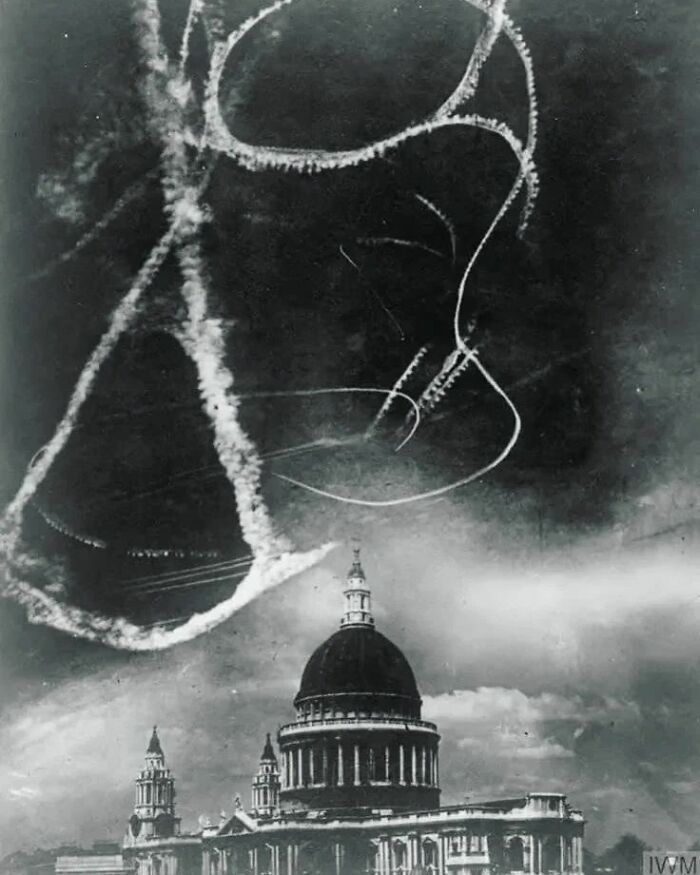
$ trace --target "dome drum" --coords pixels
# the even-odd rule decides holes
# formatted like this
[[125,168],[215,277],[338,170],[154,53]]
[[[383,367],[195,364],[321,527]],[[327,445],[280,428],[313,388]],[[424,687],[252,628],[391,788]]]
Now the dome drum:
[[438,747],[439,737],[435,725],[421,720],[421,699],[411,667],[400,649],[374,627],[370,589],[356,551],[345,589],[345,611],[340,628],[316,649],[306,664],[295,701],[297,721],[282,727],[278,733],[281,779],[280,803],[284,809],[307,808],[356,808],[427,809],[439,805]]
[[282,757],[282,789],[280,798],[284,808],[315,807],[428,808],[439,803],[438,745],[439,736],[433,725],[419,721],[393,726],[384,720],[354,723],[337,721],[337,725],[322,724],[314,728],[293,724],[280,730],[279,741]]

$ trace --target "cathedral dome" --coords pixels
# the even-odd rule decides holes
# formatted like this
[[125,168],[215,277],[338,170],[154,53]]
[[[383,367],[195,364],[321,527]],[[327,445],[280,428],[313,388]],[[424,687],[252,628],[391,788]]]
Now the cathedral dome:
[[399,700],[410,700],[411,704],[420,704],[420,698],[412,669],[400,649],[370,625],[350,625],[339,630],[318,647],[307,662],[295,702],[297,705],[307,699],[347,694],[368,694],[372,696],[395,697]]

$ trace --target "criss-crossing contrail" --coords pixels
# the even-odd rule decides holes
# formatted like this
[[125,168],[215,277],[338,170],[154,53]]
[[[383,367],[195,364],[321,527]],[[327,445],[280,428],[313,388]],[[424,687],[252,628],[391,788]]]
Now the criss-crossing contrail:
[[[468,260],[458,283],[453,317],[454,351],[417,401],[401,389],[415,371],[424,351],[416,354],[392,388],[343,387],[253,394],[247,397],[304,396],[333,392],[375,392],[387,395],[381,409],[365,433],[366,438],[398,397],[410,404],[413,420],[408,434],[395,449],[405,446],[418,429],[422,412],[433,408],[467,368],[472,365],[508,408],[513,418],[513,429],[505,446],[492,460],[468,476],[426,492],[388,500],[373,500],[336,494],[276,472],[275,476],[319,496],[346,503],[375,507],[392,507],[443,495],[488,473],[507,457],[518,439],[522,421],[511,399],[467,342],[461,322],[467,285],[478,258],[522,190],[525,194],[518,231],[522,233],[532,211],[539,186],[533,158],[537,134],[537,104],[532,63],[524,39],[505,11],[506,0],[463,0],[487,17],[458,84],[442,104],[426,118],[380,140],[355,149],[333,150],[272,147],[247,143],[236,137],[223,120],[219,96],[223,71],[234,47],[256,26],[297,0],[275,0],[226,36],[215,0],[190,0],[177,60],[170,60],[162,39],[158,0],[131,0],[133,22],[146,68],[142,89],[152,131],[161,145],[160,173],[167,227],[143,263],[132,284],[110,316],[107,327],[80,374],[53,436],[31,460],[19,489],[0,520],[0,548],[6,561],[5,593],[25,605],[30,621],[47,623],[72,634],[131,650],[160,649],[203,633],[229,617],[261,593],[318,562],[333,545],[297,554],[275,528],[260,490],[263,456],[240,424],[241,395],[234,391],[234,376],[226,362],[224,324],[212,314],[206,267],[201,245],[201,231],[211,215],[202,198],[212,172],[201,175],[197,168],[202,150],[228,157],[249,171],[330,172],[370,162],[411,141],[439,130],[472,128],[501,139],[509,146],[517,168],[513,184]],[[175,334],[196,368],[200,402],[212,425],[218,459],[235,495],[241,531],[251,550],[250,569],[238,571],[237,559],[217,563],[224,580],[239,574],[243,577],[232,596],[174,629],[165,628],[177,620],[142,628],[123,619],[115,620],[65,604],[26,579],[39,562],[23,547],[21,529],[25,510],[76,427],[83,404],[92,391],[98,374],[121,336],[135,324],[143,296],[166,259],[173,252],[182,278],[181,293],[186,310]],[[481,72],[501,34],[511,42],[524,68],[528,102],[528,131],[524,142],[502,121],[462,110],[478,89]],[[210,59],[200,133],[193,133],[186,121],[195,100],[186,74],[193,28],[201,17],[209,45]],[[140,593],[203,585],[209,582],[196,567],[189,578],[171,572],[140,582]],[[106,215],[61,259],[68,260],[98,235],[135,195],[129,189]],[[282,459],[319,448],[344,445],[348,440],[321,439],[267,453],[269,459]],[[416,198],[439,218],[449,234],[453,264],[457,255],[457,233],[447,216],[423,195]],[[369,245],[392,245],[422,248],[442,257],[442,253],[415,241],[389,237],[363,239]]]

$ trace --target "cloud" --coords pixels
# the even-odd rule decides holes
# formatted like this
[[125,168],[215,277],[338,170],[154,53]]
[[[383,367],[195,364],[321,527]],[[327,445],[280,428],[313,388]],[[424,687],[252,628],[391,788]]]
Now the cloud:
[[544,721],[587,721],[639,716],[639,708],[634,702],[623,702],[610,697],[598,697],[586,700],[579,696],[567,697],[553,692],[543,692],[537,695],[528,695],[520,690],[497,687],[480,687],[475,690],[459,690],[444,694],[424,697],[424,713],[427,718],[444,724],[486,722],[499,725],[504,731],[531,726]]
[[34,799],[41,795],[40,791],[35,788],[25,786],[17,788],[9,788],[8,793],[10,796],[18,799]]

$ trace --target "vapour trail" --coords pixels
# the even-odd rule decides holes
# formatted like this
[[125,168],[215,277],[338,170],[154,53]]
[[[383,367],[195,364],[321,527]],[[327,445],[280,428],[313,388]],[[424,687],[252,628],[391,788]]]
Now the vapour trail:
[[131,595],[135,597],[140,597],[144,595],[159,594],[171,591],[189,588],[240,579],[248,574],[248,569],[238,571],[233,571],[229,573],[209,578],[193,580],[182,582],[165,583],[161,585],[140,588],[129,593]]
[[181,626],[168,630],[161,626],[143,628],[123,618],[115,619],[62,603],[48,593],[19,579],[9,566],[6,570],[6,594],[12,596],[27,609],[27,618],[30,623],[41,623],[80,638],[99,642],[117,649],[132,651],[164,650],[176,644],[188,641],[210,630],[232,616],[260,595],[319,563],[335,545],[329,544],[305,553],[288,553],[281,556],[277,563],[255,560],[249,572],[231,596],[207,611],[193,615]]
[[473,268],[480,254],[498,225],[503,218],[514,201],[524,181],[524,174],[520,170],[511,188],[501,206],[473,253],[462,276],[458,287],[456,304],[453,319],[453,329],[456,349],[467,355],[469,351],[462,336],[461,327],[461,314],[467,282]]
[[[339,169],[370,161],[411,138],[451,125],[463,125],[483,128],[506,137],[512,146],[512,141],[517,139],[504,123],[474,115],[463,116],[441,115],[439,109],[422,123],[407,127],[399,133],[357,149],[331,151],[316,149],[291,149],[250,145],[234,137],[222,118],[218,93],[225,64],[234,46],[249,32],[263,20],[294,1],[278,0],[253,16],[229,34],[226,42],[215,46],[212,57],[204,107],[206,120],[205,138],[210,148],[223,152],[251,170],[271,168],[301,172],[314,172]],[[504,0],[496,0],[494,8],[477,0],[463,0],[485,12],[489,19],[500,20],[504,26],[506,21],[503,11]],[[520,164],[528,179],[529,205],[536,193],[536,180],[530,154],[520,156]],[[471,58],[479,51],[482,55],[493,47],[493,40],[490,44],[478,41]],[[459,93],[462,104],[463,82],[459,82],[448,101]],[[479,69],[487,57],[470,65]],[[501,25],[493,24],[496,32]],[[521,55],[526,66],[528,59]]]
[[[468,367],[472,359],[477,353],[477,349],[473,349],[466,355],[458,355],[452,364],[446,364],[436,377],[431,381],[426,389],[419,398],[418,403],[419,408],[426,413],[431,412],[444,397],[449,389],[457,379]],[[454,353],[448,358],[448,362],[454,358]]]
[[59,520],[45,512],[42,508],[37,507],[38,512],[47,525],[64,536],[83,544],[98,549],[106,549],[107,543],[101,539],[81,535],[73,531]]
[[396,446],[395,451],[400,450],[413,437],[420,422],[420,411],[416,402],[411,396],[397,389],[391,389],[372,387],[336,387],[332,388],[319,388],[299,390],[290,390],[249,393],[242,397],[249,398],[301,397],[310,397],[327,394],[357,394],[368,393],[399,397],[407,401],[413,409],[416,421],[406,437]]
[[157,170],[152,170],[141,179],[129,186],[108,211],[87,231],[82,235],[72,247],[47,263],[44,267],[28,276],[27,281],[34,282],[47,276],[61,265],[70,261],[98,237],[119,215],[127,206],[145,191],[147,183],[157,175]]
[[[413,373],[427,352],[427,346],[422,346],[415,355],[393,386],[372,422],[365,432],[365,439],[372,436],[381,421],[385,418],[395,399],[401,394],[399,390],[402,388]],[[415,413],[417,409],[420,416],[419,405],[416,405],[411,412]]]
[[513,416],[514,424],[510,438],[497,457],[470,475],[435,489],[395,499],[385,500],[360,499],[342,495],[315,487],[285,475],[275,474],[277,478],[317,495],[347,504],[370,507],[396,507],[443,495],[472,482],[495,468],[508,456],[518,440],[522,425],[521,418],[517,409],[509,397],[483,365],[475,352],[470,350],[469,353],[471,360],[491,387],[505,402]]
[[[464,126],[480,128],[501,136],[508,144],[518,160],[518,171],[513,185],[470,259],[460,281],[453,319],[455,346],[451,364],[443,370],[432,384],[436,397],[445,392],[472,359],[489,384],[505,399],[514,416],[513,436],[499,456],[479,472],[448,487],[453,488],[468,482],[499,464],[509,453],[520,432],[520,417],[512,402],[476,357],[476,351],[467,347],[461,331],[460,318],[466,284],[476,260],[521,189],[523,182],[527,182],[527,194],[518,231],[525,227],[537,193],[538,181],[532,158],[535,143],[537,115],[531,62],[524,42],[504,14],[505,0],[494,0],[489,6],[479,0],[465,0],[483,10],[489,19],[477,42],[461,81],[440,108],[424,122],[406,128],[397,134],[354,150],[289,149],[250,145],[236,138],[223,122],[218,93],[225,63],[232,49],[245,35],[265,18],[289,4],[293,0],[278,0],[250,18],[228,36],[227,42],[214,48],[205,102],[206,140],[212,148],[221,151],[252,171],[270,168],[308,172],[335,170],[369,161],[415,136],[431,133],[441,127]],[[506,27],[510,38],[525,67],[529,102],[527,146],[523,145],[508,126],[501,122],[473,114],[456,116],[452,113],[476,91],[481,68],[489,56],[502,27]],[[398,502],[370,502],[374,506],[390,506]],[[317,489],[310,488],[319,494],[341,498]],[[421,497],[429,497],[438,493],[427,493]],[[291,482],[291,478],[275,475]],[[341,247],[341,252],[353,263]]]
[[185,26],[183,31],[179,56],[179,76],[184,77],[189,56],[190,42],[193,28],[198,18],[202,11],[203,4],[202,0],[190,0]]
[[251,563],[254,557],[250,554],[245,556],[234,559],[211,563],[207,563],[200,565],[178,570],[134,578],[124,582],[126,589],[137,588],[141,585],[150,585],[161,580],[168,580],[186,576],[195,576],[198,574],[208,574],[215,570],[240,566]]
[[[525,148],[504,123],[474,115],[452,116],[452,109],[441,109],[426,121],[361,149],[340,151],[274,149],[246,144],[236,140],[224,125],[218,101],[219,82],[230,50],[252,27],[293,0],[280,0],[248,19],[222,43],[214,47],[205,103],[205,129],[202,142],[256,171],[267,167],[305,172],[339,169],[368,161],[412,138],[449,126],[477,127],[503,137],[520,162],[517,180],[462,276],[454,319],[456,354],[464,355],[455,372],[471,357],[490,386],[504,398],[514,417],[513,435],[501,454],[478,472],[440,489],[402,499],[385,502],[371,502],[334,495],[280,475],[275,475],[315,493],[350,503],[377,506],[391,506],[443,494],[491,470],[508,455],[520,432],[520,418],[512,402],[460,336],[459,317],[466,281],[475,260],[525,181],[528,190],[519,230],[524,229],[537,193],[537,178],[532,160],[535,142],[537,116],[532,67],[526,45],[503,11],[504,1],[465,0],[485,12],[489,20],[476,45],[465,74],[448,101],[457,106],[477,87],[478,75],[502,27],[524,63],[529,98],[528,139]],[[245,442],[240,446],[235,402],[230,395],[230,376],[223,363],[221,325],[209,315],[197,234],[205,217],[199,207],[199,195],[188,182],[185,144],[191,140],[180,119],[166,111],[165,119],[178,122],[173,129],[156,114],[164,136],[163,181],[167,213],[172,219],[165,251],[158,263],[158,245],[152,254],[157,270],[177,235],[177,253],[184,279],[183,294],[188,305],[188,318],[180,339],[197,364],[203,399],[217,431],[217,449],[236,490],[237,500],[255,534],[263,544],[270,533],[263,502],[259,494],[259,461]],[[146,633],[131,624],[88,615],[76,608],[67,608],[45,593],[11,576],[8,587],[29,609],[30,618],[39,622],[51,616],[51,625],[69,624],[73,633],[101,639],[131,649],[153,649],[192,637],[224,619],[264,588],[286,578],[299,565],[330,549],[330,545],[302,556],[290,555],[271,565],[268,557],[256,558],[253,569],[229,600],[168,633],[160,629]],[[13,553],[17,545],[22,512],[71,433],[78,411],[107,352],[101,358],[90,359],[80,378],[66,414],[52,439],[28,471],[20,490],[3,518],[6,552]],[[141,0],[134,5],[134,15],[149,68],[148,96],[160,95],[158,78],[167,79],[169,63],[160,41],[160,18],[156,0]],[[183,107],[189,92],[181,77],[167,83],[165,93]],[[217,398],[228,402],[227,418],[215,420],[211,408]],[[183,38],[185,60],[190,34]],[[108,331],[120,327],[114,318]]]
[[457,237],[454,224],[443,211],[438,208],[435,204],[426,197],[418,193],[414,193],[414,197],[435,215],[441,221],[449,236],[452,261],[454,265],[457,255]]
[[487,20],[478,38],[461,81],[452,93],[437,111],[436,118],[442,118],[447,117],[457,110],[459,106],[471,98],[474,94],[478,85],[481,69],[489,57],[502,28],[504,21],[504,10],[507,0],[492,0],[487,10]]
[[275,532],[260,491],[261,462],[255,446],[240,426],[238,415],[238,400],[232,391],[233,376],[225,364],[225,345],[221,323],[210,316],[207,287],[198,234],[206,217],[199,203],[197,190],[190,181],[192,171],[186,149],[182,111],[186,97],[182,76],[178,76],[173,84],[169,77],[167,57],[160,35],[160,15],[156,0],[132,0],[139,39],[149,70],[143,91],[152,112],[154,126],[162,142],[162,179],[166,213],[183,217],[178,226],[176,254],[183,281],[181,291],[188,312],[177,336],[197,371],[200,398],[214,429],[214,444],[221,463],[233,487],[243,536],[256,556],[282,553],[287,546]]
[[355,239],[357,244],[372,247],[376,247],[386,245],[394,245],[400,247],[419,249],[442,259],[445,259],[445,254],[427,245],[417,241],[384,236],[382,237],[363,237]]
[[67,408],[50,441],[45,445],[41,454],[28,469],[22,484],[0,520],[0,529],[4,536],[4,549],[12,548],[16,542],[23,513],[27,504],[36,492],[56,458],[65,446],[75,426],[81,407],[93,388],[100,369],[113,350],[122,334],[133,322],[138,312],[138,305],[143,292],[147,289],[169,252],[175,237],[175,225],[171,224],[148,256],[130,289],[113,311],[108,327],[90,356],[80,375],[71,395]]
[[[248,455],[235,444],[235,435],[241,436],[228,392],[230,377],[223,365],[223,349],[211,345],[221,340],[220,326],[207,316],[207,303],[199,288],[191,288],[199,282],[198,250],[188,245],[203,222],[197,187],[187,182],[184,126],[173,112],[173,101],[184,105],[188,93],[180,78],[173,83],[167,81],[169,64],[160,39],[160,17],[156,0],[132,0],[133,16],[148,68],[145,90],[164,139],[162,168],[166,215],[170,218],[169,227],[144,264],[131,289],[116,308],[108,328],[81,373],[64,416],[52,438],[29,469],[18,492],[2,518],[3,551],[7,560],[5,594],[13,597],[27,609],[29,622],[43,622],[77,636],[132,650],[160,649],[196,636],[222,622],[263,591],[316,564],[333,547],[332,543],[299,555],[279,548],[273,560],[270,547],[287,547],[281,539],[273,539],[264,505],[257,493],[257,472]],[[183,295],[188,305],[188,318],[184,329],[183,346],[192,353],[198,371],[200,386],[217,435],[217,449],[228,473],[233,469],[247,476],[247,483],[240,475],[235,484],[239,511],[250,512],[250,518],[240,520],[253,544],[266,549],[259,549],[249,573],[231,597],[203,614],[196,614],[180,628],[168,631],[158,628],[146,631],[123,619],[115,620],[61,603],[47,592],[28,583],[15,573],[31,560],[18,551],[23,512],[73,430],[81,406],[91,390],[99,369],[137,313],[137,302],[175,243],[184,280]],[[223,425],[234,428],[233,447],[227,440]],[[224,401],[223,418],[215,418],[217,401]],[[161,102],[163,83],[169,99]],[[259,528],[251,533],[251,521]]]

